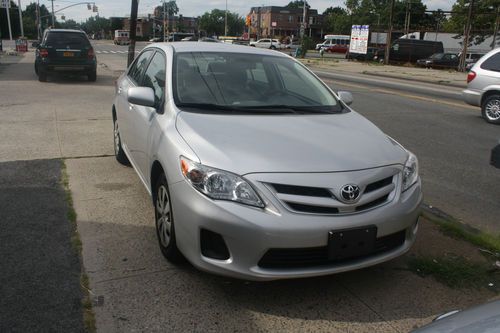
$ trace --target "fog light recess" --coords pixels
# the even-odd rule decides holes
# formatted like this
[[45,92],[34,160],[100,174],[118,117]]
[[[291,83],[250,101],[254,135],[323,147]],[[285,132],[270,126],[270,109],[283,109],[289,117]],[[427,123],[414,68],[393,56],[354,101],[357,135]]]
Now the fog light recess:
[[201,247],[201,251],[202,255],[208,258],[220,260],[226,260],[230,258],[229,251],[222,236],[219,234],[205,229],[201,229],[200,236]]

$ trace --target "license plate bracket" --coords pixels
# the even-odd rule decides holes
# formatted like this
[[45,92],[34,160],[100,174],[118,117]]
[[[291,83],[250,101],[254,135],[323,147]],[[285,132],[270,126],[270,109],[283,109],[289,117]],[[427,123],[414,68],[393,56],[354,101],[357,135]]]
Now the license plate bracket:
[[365,256],[373,252],[374,251],[377,232],[377,226],[368,226],[363,228],[348,229],[337,231],[330,231],[328,237],[328,260],[338,260],[347,259]]

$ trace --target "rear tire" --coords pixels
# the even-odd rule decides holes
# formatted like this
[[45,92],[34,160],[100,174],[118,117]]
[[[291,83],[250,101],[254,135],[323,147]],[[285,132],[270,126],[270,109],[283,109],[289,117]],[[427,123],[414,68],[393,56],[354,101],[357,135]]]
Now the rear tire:
[[38,69],[38,76],[39,82],[46,82],[47,80],[47,73],[41,69]]
[[276,48],[273,44],[272,46],[270,46],[271,51],[272,50],[276,50]]
[[87,73],[88,81],[91,82],[96,82],[97,78],[97,75],[96,70],[92,71]]
[[174,224],[171,200],[167,182],[165,175],[162,173],[156,182],[153,194],[155,214],[155,220],[156,232],[160,249],[164,257],[171,262],[177,264],[185,262],[185,258],[184,257],[177,247]]
[[120,164],[128,166],[130,163],[122,147],[118,124],[116,117],[113,118],[114,132],[114,147],[115,157],[116,159]]
[[482,112],[482,117],[489,123],[496,124],[500,124],[500,94],[495,94],[487,97],[484,101],[481,108]]

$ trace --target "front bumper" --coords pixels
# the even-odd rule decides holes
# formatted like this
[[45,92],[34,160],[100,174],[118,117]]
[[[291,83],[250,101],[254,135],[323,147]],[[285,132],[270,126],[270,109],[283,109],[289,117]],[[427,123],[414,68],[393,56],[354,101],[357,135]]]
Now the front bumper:
[[471,89],[467,89],[462,91],[462,95],[465,102],[468,104],[475,106],[481,106],[481,91],[479,91]]
[[[415,241],[422,198],[420,180],[404,193],[399,193],[388,203],[380,207],[357,214],[336,216],[322,215],[310,215],[291,212],[284,208],[279,201],[263,188],[258,189],[265,196],[268,206],[276,208],[264,210],[226,201],[214,201],[201,194],[185,181],[178,182],[170,185],[171,198],[173,206],[177,245],[181,251],[192,264],[200,269],[213,273],[242,279],[263,281],[276,279],[310,277],[341,272],[363,268],[390,260],[407,252]],[[406,237],[401,244],[387,251],[368,256],[331,264],[308,267],[265,268],[258,264],[269,249],[276,249],[326,247],[328,240],[328,233],[332,231],[365,227],[372,225],[377,226],[377,239],[403,231]],[[205,229],[222,235],[230,253],[230,258],[226,260],[216,260],[201,255],[200,236],[201,229]]]

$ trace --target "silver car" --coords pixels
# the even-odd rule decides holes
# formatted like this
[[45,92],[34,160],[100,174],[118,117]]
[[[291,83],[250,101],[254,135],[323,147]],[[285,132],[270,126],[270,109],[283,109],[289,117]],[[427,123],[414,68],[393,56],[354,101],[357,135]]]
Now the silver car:
[[419,208],[422,198],[417,158],[370,122],[349,108],[353,96],[344,92],[337,95],[304,66],[287,55],[264,49],[233,45],[185,42],[151,45],[144,49],[127,71],[118,79],[113,109],[116,160],[132,165],[152,198],[159,246],[164,256],[174,263],[184,258],[200,269],[217,274],[252,280],[267,280],[316,276],[358,269],[383,262],[404,254],[414,242],[418,227]]
[[487,122],[496,124],[500,124],[500,48],[496,48],[479,59],[468,74],[467,80],[468,84],[467,89],[463,91],[463,97],[466,103],[481,107],[482,115]]

